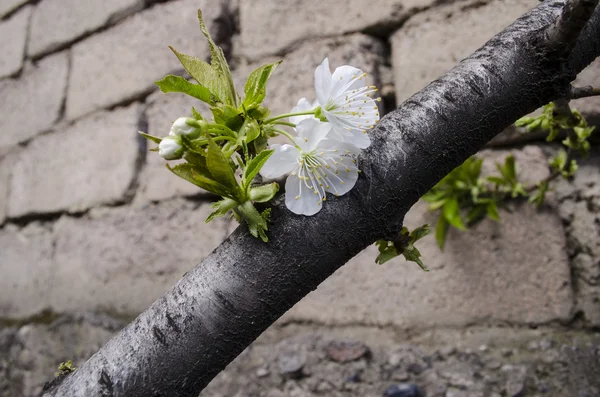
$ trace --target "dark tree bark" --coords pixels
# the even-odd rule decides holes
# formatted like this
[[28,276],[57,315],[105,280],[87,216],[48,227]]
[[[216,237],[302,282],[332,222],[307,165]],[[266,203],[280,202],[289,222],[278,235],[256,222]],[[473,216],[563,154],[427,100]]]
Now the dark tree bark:
[[[354,189],[347,195],[330,201],[315,217],[296,216],[287,211],[280,200],[273,209],[268,244],[251,237],[245,227],[240,227],[208,257],[76,371],[45,392],[44,396],[197,396],[210,380],[279,317],[351,258],[377,239],[394,236],[400,229],[406,212],[433,185],[518,118],[553,100],[569,97],[571,80],[600,54],[600,9],[588,0],[548,0],[520,18],[449,72],[403,103],[397,110],[386,116],[372,132],[372,145],[358,160],[363,173]],[[571,33],[573,19],[586,25],[581,32]],[[560,18],[564,8],[577,17]],[[588,14],[581,17],[578,3],[584,4]],[[561,37],[558,47],[551,37]]]

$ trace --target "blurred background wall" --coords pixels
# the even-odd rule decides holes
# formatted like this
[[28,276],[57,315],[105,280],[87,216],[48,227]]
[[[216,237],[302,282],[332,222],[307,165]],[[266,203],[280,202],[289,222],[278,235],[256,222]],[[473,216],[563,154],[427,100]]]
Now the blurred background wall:
[[[125,323],[153,302],[224,239],[237,226],[224,219],[205,224],[212,197],[169,173],[161,159],[137,133],[138,129],[159,136],[168,135],[170,123],[198,105],[192,97],[160,93],[152,83],[169,73],[184,73],[168,46],[206,59],[209,53],[195,16],[199,7],[213,36],[228,54],[239,90],[250,71],[264,63],[284,59],[268,86],[267,102],[274,113],[288,112],[303,95],[314,100],[313,69],[327,56],[333,68],[346,63],[361,68],[380,89],[383,111],[389,111],[475,50],[512,21],[537,4],[537,0],[372,0],[230,0],[0,0],[0,396],[35,395],[63,360],[72,359],[79,365]],[[502,222],[485,221],[466,233],[452,231],[442,253],[430,235],[419,247],[431,272],[427,273],[399,258],[381,266],[375,265],[376,248],[365,250],[283,317],[257,344],[271,347],[296,334],[362,339],[389,354],[391,344],[412,341],[420,346],[466,346],[468,340],[486,348],[517,348],[527,341],[597,338],[600,327],[600,151],[595,147],[572,182],[560,182],[543,208],[537,211],[528,205],[513,204],[501,212]],[[321,390],[296,380],[285,383],[266,357],[232,367],[205,395],[367,395],[371,392],[336,387]],[[512,127],[496,139],[485,152],[487,170],[511,152],[516,155],[523,180],[536,181],[548,175],[547,157],[556,149],[538,137]],[[417,381],[433,395],[449,395],[447,390],[470,391],[474,386],[453,386],[451,381],[424,380],[409,371],[405,381]],[[572,102],[593,122],[600,121],[600,97]],[[411,228],[435,220],[420,203],[409,214],[405,223]],[[599,58],[580,75],[577,83],[600,86]],[[373,395],[381,395],[384,378],[371,381]],[[302,349],[316,349],[318,345],[302,338]],[[253,377],[257,368],[267,368],[268,375]],[[497,393],[511,393],[502,379]]]

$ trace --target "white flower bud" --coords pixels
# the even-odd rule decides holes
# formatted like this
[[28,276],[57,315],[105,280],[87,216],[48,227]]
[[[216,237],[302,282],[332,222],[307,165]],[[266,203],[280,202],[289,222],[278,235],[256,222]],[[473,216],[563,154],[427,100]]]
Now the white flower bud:
[[168,160],[172,160],[182,158],[184,150],[179,141],[179,137],[166,137],[161,140],[159,147],[159,155]]
[[[169,135],[174,136],[185,136],[192,139],[196,138],[200,134],[200,130],[198,127],[188,124],[188,118],[186,117],[180,117],[172,124],[171,129]],[[194,118],[189,120],[195,122]]]

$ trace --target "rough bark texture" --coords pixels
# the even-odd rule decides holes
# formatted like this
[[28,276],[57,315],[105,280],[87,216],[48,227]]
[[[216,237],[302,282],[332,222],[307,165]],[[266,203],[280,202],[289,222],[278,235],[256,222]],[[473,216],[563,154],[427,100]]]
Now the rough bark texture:
[[581,70],[600,54],[600,9],[596,9],[567,59],[544,40],[548,29],[560,14],[565,2],[555,0],[545,2],[507,28],[455,68],[412,97],[384,119],[372,133],[373,144],[360,158],[362,176],[350,194],[328,202],[317,216],[309,217],[293,216],[280,202],[274,207],[268,245],[250,236],[244,227],[239,228],[205,260],[180,280],[171,291],[157,301],[74,373],[46,392],[46,396],[196,396],[208,382],[281,315],[352,257],[377,239],[393,234],[401,227],[404,214],[432,185],[519,117],[569,92],[569,84]]

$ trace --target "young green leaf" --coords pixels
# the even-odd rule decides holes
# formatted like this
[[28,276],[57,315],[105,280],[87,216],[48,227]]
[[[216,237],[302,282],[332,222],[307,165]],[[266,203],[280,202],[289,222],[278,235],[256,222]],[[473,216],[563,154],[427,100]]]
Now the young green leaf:
[[238,192],[238,184],[228,158],[227,158],[218,145],[207,135],[208,144],[208,148],[206,156],[206,162],[208,170],[216,182],[226,187],[231,192]]
[[204,120],[204,119],[200,113],[193,107],[192,106],[191,110],[193,117],[198,120]]
[[224,199],[211,204],[214,210],[208,217],[205,221],[207,223],[214,219],[214,218],[226,215],[230,211],[237,207],[240,204],[234,200],[227,198]]
[[264,65],[253,71],[249,76],[244,88],[245,98],[243,104],[244,107],[248,110],[256,108],[261,104],[265,97],[266,93],[266,84],[268,80],[273,72],[281,62],[281,61],[275,63]]
[[150,135],[145,133],[141,131],[138,131],[139,134],[149,140],[159,145],[162,140],[162,138]]
[[250,233],[255,237],[260,237],[264,242],[268,242],[268,238],[265,233],[268,229],[267,223],[267,219],[270,213],[269,211],[265,212],[262,214],[258,212],[254,206],[250,201],[246,201],[236,209],[248,225]]
[[223,90],[224,94],[221,98],[225,103],[237,108],[237,99],[230,69],[223,52],[221,48],[217,46],[210,35],[204,22],[201,10],[198,10],[198,17],[201,31],[206,38],[208,42],[211,54],[211,67],[214,71],[217,77],[222,83],[224,85]]
[[249,199],[253,202],[257,202],[262,203],[270,201],[275,195],[279,189],[279,185],[274,182],[273,183],[252,187],[249,190],[249,195],[248,193]]
[[166,167],[175,174],[197,186],[198,186],[205,190],[224,197],[234,198],[232,192],[225,186],[209,178],[193,165],[187,163],[183,164],[180,164],[174,167],[170,167],[167,163]]
[[247,144],[255,140],[260,134],[260,127],[257,122],[257,121],[251,118],[245,119],[245,121],[240,130],[240,136],[244,136],[244,139]]
[[209,89],[200,84],[193,84],[181,76],[169,75],[154,83],[160,88],[160,90],[165,93],[172,92],[179,92],[187,94],[211,105],[215,105],[218,101],[218,98],[209,91]]
[[493,220],[499,222],[500,218],[497,206],[495,202],[492,202],[488,204],[486,209],[488,217]]
[[383,240],[377,240],[376,244],[379,250],[379,253],[375,260],[377,264],[383,264],[388,261],[398,256],[399,255],[393,243],[394,242]]
[[264,150],[259,153],[256,157],[252,158],[247,164],[246,168],[243,175],[244,186],[248,186],[256,176],[264,164],[273,153],[273,150]]
[[438,221],[436,225],[435,233],[436,241],[439,247],[439,248],[443,250],[445,243],[448,230],[450,225],[444,216],[443,215],[438,218]]
[[423,271],[428,272],[429,270],[423,263],[420,258],[421,254],[417,248],[411,243],[403,250],[402,254],[408,262],[409,261],[416,262],[420,267]]
[[411,238],[411,242],[413,243],[421,239],[427,235],[431,232],[431,228],[428,224],[424,224],[424,225],[418,227],[413,230],[409,235]]
[[451,197],[446,202],[443,207],[443,214],[444,218],[448,221],[448,223],[460,230],[466,230],[466,227],[463,222],[461,216],[458,201],[456,197]]
[[537,190],[530,196],[528,201],[533,204],[537,207],[541,206],[543,204],[545,197],[545,195],[549,188],[549,183],[546,181],[542,181],[537,184]]

